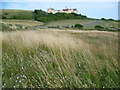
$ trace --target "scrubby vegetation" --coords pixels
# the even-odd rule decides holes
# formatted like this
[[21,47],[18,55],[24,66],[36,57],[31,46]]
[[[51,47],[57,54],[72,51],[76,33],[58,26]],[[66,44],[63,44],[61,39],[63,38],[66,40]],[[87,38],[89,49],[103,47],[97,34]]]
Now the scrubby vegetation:
[[83,27],[83,25],[79,24],[75,24],[75,26],[73,27],[80,29],[84,28]]
[[34,30],[39,28],[36,26],[42,26],[44,23],[32,20],[16,20],[4,19],[6,20],[2,20],[2,22],[0,24],[1,28],[0,31],[9,31],[22,30],[29,30],[31,29]]
[[7,25],[3,23],[0,23],[0,28],[1,26],[0,31],[11,31],[11,28]]
[[118,21],[111,18],[109,19],[101,18],[101,20],[110,21]]
[[27,30],[34,29],[32,30],[37,29],[35,27],[31,26],[27,26],[20,24],[8,24],[0,23],[1,29],[0,27],[0,31],[10,31],[23,30]]
[[72,19],[89,19],[85,16],[80,14],[70,13],[72,14],[62,13],[58,13],[54,14],[45,12],[46,11],[38,10],[34,10],[34,18],[35,20],[47,23],[47,22],[59,20]]
[[104,30],[104,27],[97,25],[96,24],[95,29],[101,30]]
[[3,81],[2,79],[3,87],[6,88],[29,88],[27,87],[35,88],[39,88],[37,87],[44,88],[119,88],[119,81],[120,83],[119,72],[120,68],[119,68],[117,59],[118,55],[118,42],[117,38],[116,33],[95,33],[83,33],[63,32],[43,31],[16,31],[12,32],[3,32],[2,35],[2,47],[3,45],[2,52],[2,71],[3,77],[2,75]]

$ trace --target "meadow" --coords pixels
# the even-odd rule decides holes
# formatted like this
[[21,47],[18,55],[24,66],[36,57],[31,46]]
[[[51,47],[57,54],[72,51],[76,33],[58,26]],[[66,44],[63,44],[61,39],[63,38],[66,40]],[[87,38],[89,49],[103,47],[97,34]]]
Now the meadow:
[[[67,29],[71,30],[72,29],[77,30],[81,30],[74,27],[75,23],[76,24],[80,24],[83,25],[82,31],[83,30],[88,30],[86,31],[92,30],[90,31],[95,30],[97,29],[95,27],[96,25],[104,27],[104,29],[102,29],[103,31],[107,30],[108,31],[117,31],[118,29],[118,22],[116,21],[111,21],[99,20],[95,20],[79,19],[63,20],[57,20],[53,22],[53,21],[46,23],[41,22],[33,20],[25,20],[9,19],[0,19],[2,22],[0,24],[1,27],[2,25],[3,29],[0,29],[2,31],[7,31],[5,30],[9,31],[24,30],[38,30],[42,28],[57,28],[65,30],[63,29]],[[71,27],[72,25],[73,27]]]
[[118,75],[120,70],[119,66],[118,65],[118,39],[117,32],[110,32],[112,33],[104,32],[78,32],[56,31],[48,30],[42,29],[44,30],[40,30],[18,31],[6,32],[2,32],[2,83],[4,88],[40,88],[94,88],[118,88],[119,86],[120,80]]
[[1,26],[0,31],[10,31],[23,30],[28,30],[33,29],[31,30],[36,29],[40,29],[35,27],[37,26],[40,27],[44,25],[44,23],[43,22],[39,22],[34,20],[24,20],[10,19],[0,19],[1,23],[0,21],[0,28]]
[[13,24],[11,25],[15,24],[19,24],[28,26],[32,26],[43,25],[44,23],[33,20],[17,20],[13,19],[15,20],[6,19],[2,19],[2,23],[7,24]]
[[[114,21],[110,21],[100,20],[95,20],[81,19],[72,19],[70,20],[60,20],[47,23],[46,26],[71,26],[77,24],[77,23],[83,25],[83,29],[89,29],[87,30],[94,29],[95,29],[95,26],[98,25],[99,25],[105,28],[112,28],[110,27],[118,29],[118,22]],[[100,22],[97,22],[98,21]],[[95,22],[96,22],[96,23],[95,24]],[[93,23],[93,24],[92,25],[92,23]]]
[[0,9],[1,13],[0,11],[0,19],[3,19],[1,18],[6,19],[13,19],[26,20],[33,20],[33,16],[34,17],[32,12],[34,11],[30,10],[23,10],[9,9]]

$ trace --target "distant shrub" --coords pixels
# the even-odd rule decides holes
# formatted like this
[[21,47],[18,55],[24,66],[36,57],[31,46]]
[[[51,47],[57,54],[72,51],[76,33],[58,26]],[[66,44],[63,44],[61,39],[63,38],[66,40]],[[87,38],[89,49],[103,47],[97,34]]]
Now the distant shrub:
[[107,20],[114,21],[114,19],[113,19],[109,19]]
[[0,31],[10,31],[11,29],[8,25],[1,23],[0,24],[0,28],[1,26]]
[[110,19],[101,18],[101,20],[111,21],[115,21],[115,20],[110,18]]
[[83,25],[79,24],[75,24],[76,25],[73,27],[81,29],[83,28]]
[[1,19],[7,19],[7,18],[4,14],[3,16],[2,14]]
[[104,30],[104,27],[97,25],[96,24],[95,29],[100,30]]
[[105,18],[101,18],[101,20],[107,20]]

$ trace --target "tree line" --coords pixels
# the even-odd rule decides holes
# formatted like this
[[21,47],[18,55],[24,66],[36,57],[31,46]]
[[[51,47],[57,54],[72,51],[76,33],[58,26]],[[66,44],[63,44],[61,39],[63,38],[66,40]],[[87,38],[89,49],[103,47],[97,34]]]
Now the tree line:
[[[0,14],[0,19],[13,19],[28,20],[34,20],[44,22],[46,22],[44,23],[57,20],[72,19],[94,19],[92,18],[88,18],[87,16],[79,14],[73,13],[68,13],[70,14],[64,13],[59,13],[51,14],[53,13],[48,13],[40,9],[41,10],[35,10],[32,12],[24,12],[26,11],[22,12],[24,11],[14,12],[6,11],[2,10],[4,11]],[[115,21],[117,20],[111,19],[100,18],[102,19],[100,20],[110,21]],[[97,19],[99,20],[101,19]]]
[[46,11],[38,10],[34,10],[33,14],[34,12],[34,20],[44,22],[44,23],[57,20],[71,19],[87,19],[87,16],[82,15],[80,14],[72,13],[66,14],[68,13],[55,13],[55,14],[44,12]]

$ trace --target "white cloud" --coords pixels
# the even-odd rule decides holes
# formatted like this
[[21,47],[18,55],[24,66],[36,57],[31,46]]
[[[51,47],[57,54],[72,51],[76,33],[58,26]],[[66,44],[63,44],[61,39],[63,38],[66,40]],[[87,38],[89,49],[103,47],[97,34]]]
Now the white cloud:
[[119,0],[0,0],[3,2],[119,2]]

